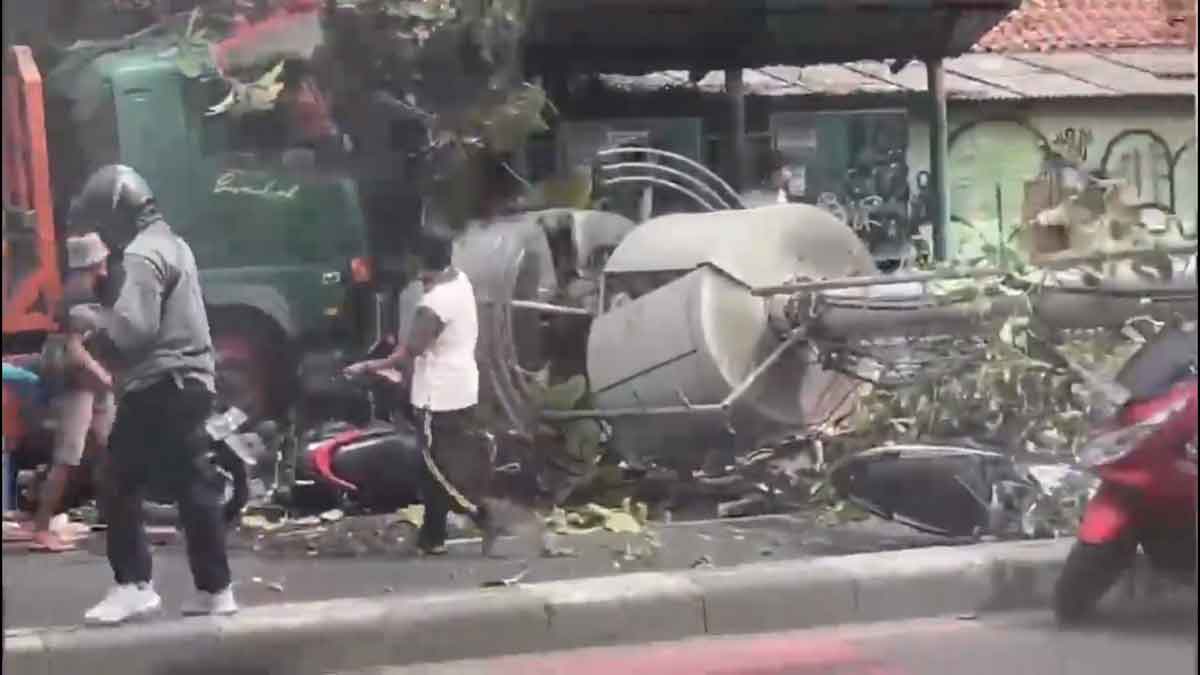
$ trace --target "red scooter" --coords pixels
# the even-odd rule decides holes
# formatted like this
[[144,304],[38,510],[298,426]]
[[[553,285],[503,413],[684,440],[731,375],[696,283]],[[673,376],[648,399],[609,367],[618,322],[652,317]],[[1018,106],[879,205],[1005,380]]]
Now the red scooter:
[[1055,588],[1054,609],[1060,622],[1073,622],[1085,618],[1124,572],[1132,566],[1139,544],[1154,568],[1190,584],[1195,582],[1197,509],[1197,418],[1196,333],[1167,328],[1134,355],[1115,379],[1123,401],[1113,401],[1117,408],[1099,427],[1078,455],[1082,464],[1101,478],[1101,486],[1087,504],[1075,543]]

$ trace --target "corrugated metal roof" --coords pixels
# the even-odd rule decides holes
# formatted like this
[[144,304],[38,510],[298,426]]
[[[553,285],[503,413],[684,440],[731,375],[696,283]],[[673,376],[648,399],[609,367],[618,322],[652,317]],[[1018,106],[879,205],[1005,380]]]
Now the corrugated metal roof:
[[[1190,96],[1194,93],[1196,68],[1191,51],[1175,49],[1145,49],[1110,52],[1076,51],[1007,54],[981,53],[964,55],[945,61],[947,93],[950,100],[1000,100],[1113,97],[1158,95],[1163,96]],[[864,61],[803,67],[773,66],[744,71],[746,93],[761,96],[796,96],[811,95],[834,96],[901,94],[926,91],[925,65],[912,61],[895,74],[881,62]],[[710,94],[724,90],[724,72],[712,71],[695,84],[690,83],[686,71],[664,71],[643,76],[601,76],[607,85],[629,91],[644,92],[693,87]]]

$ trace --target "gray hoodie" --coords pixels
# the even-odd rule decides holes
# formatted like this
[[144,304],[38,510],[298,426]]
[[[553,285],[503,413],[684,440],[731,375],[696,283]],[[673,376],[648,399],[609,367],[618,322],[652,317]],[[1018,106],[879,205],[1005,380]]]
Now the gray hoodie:
[[173,378],[178,384],[187,379],[199,381],[213,392],[215,366],[210,330],[199,282],[199,275],[192,249],[155,213],[140,220],[137,234],[124,250],[122,286],[110,315],[107,333],[122,357],[123,367],[117,371],[117,391],[121,394],[146,388],[166,378]]

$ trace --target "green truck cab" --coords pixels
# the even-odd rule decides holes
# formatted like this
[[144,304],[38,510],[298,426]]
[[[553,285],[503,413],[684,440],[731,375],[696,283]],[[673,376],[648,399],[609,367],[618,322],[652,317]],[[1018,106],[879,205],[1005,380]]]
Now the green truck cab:
[[297,360],[306,349],[364,345],[373,330],[369,284],[367,225],[354,181],[343,172],[322,170],[311,160],[298,164],[285,158],[306,155],[278,144],[269,132],[280,126],[276,110],[246,115],[208,114],[208,109],[229,91],[217,75],[186,78],[168,51],[141,48],[105,53],[74,69],[52,71],[47,80],[47,121],[56,212],[61,214],[90,171],[113,161],[134,167],[147,179],[168,222],[191,244],[200,267],[204,294],[209,309],[222,383],[234,401],[257,412],[281,411],[287,403]]

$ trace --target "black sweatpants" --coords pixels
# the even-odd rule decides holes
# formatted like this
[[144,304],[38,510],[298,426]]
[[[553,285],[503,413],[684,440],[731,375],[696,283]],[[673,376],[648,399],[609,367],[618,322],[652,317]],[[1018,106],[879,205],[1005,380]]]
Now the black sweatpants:
[[425,468],[422,485],[422,498],[424,505],[424,518],[418,541],[420,547],[427,549],[443,545],[447,537],[447,516],[450,511],[470,515],[480,527],[487,527],[488,512],[483,502],[489,491],[492,471],[492,459],[489,445],[478,431],[476,420],[476,407],[461,410],[432,412],[428,410],[417,410],[422,450],[425,454]]
[[148,489],[177,503],[188,557],[196,588],[209,592],[222,591],[231,581],[226,549],[226,534],[222,508],[226,480],[208,458],[208,441],[202,427],[213,407],[213,395],[202,383],[186,379],[180,384],[169,378],[144,389],[124,394],[120,399],[106,459],[106,479],[103,488],[107,521],[107,555],[118,584],[150,582],[152,574],[152,559],[143,521],[143,499]]

